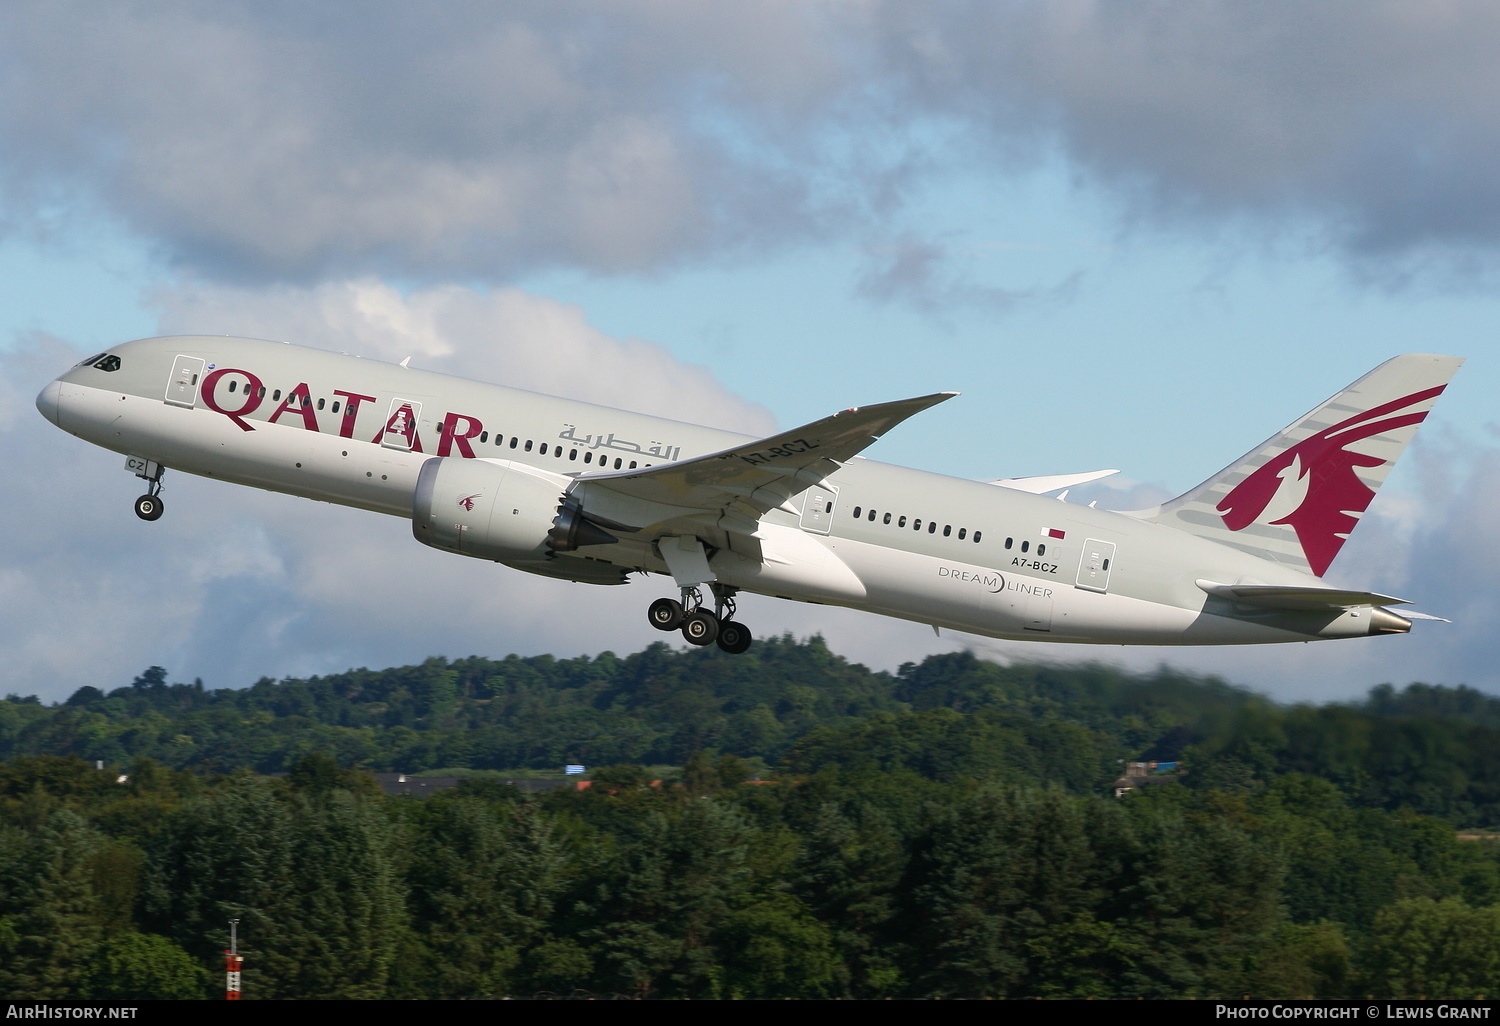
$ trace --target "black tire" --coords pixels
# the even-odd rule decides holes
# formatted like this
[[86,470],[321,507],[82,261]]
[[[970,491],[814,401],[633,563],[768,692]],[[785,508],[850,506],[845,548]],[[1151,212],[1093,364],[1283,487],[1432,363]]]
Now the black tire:
[[742,624],[735,621],[720,622],[716,642],[719,648],[729,654],[736,655],[744,653],[751,645],[752,639],[751,632]]
[[144,521],[155,521],[162,516],[164,509],[163,503],[158,496],[150,495],[142,495],[135,501],[134,508],[136,515]]
[[719,631],[719,622],[711,613],[701,609],[684,617],[681,628],[682,637],[691,644],[698,646],[713,645],[717,638]]
[[682,606],[678,601],[668,598],[661,598],[652,603],[648,610],[648,619],[653,627],[664,632],[669,632],[677,629],[683,624],[684,614]]

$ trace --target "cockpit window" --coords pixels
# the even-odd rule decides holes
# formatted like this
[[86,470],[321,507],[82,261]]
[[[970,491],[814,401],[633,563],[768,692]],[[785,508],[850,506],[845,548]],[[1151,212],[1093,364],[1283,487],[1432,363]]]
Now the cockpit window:
[[100,353],[87,358],[81,361],[75,366],[80,367],[91,365],[103,358],[107,354],[103,353]]
[[120,369],[121,361],[119,357],[112,354],[104,355],[93,364],[95,368],[107,372],[112,372]]

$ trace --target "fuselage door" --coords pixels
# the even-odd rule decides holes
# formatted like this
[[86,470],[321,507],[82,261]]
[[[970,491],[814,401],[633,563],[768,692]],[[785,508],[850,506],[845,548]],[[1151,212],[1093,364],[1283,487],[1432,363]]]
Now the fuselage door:
[[1077,574],[1077,586],[1083,589],[1103,593],[1107,591],[1112,563],[1115,556],[1115,543],[1093,539],[1086,539]]
[[194,407],[205,364],[205,359],[184,355],[179,355],[175,358],[164,401],[168,404],[188,408]]
[[398,398],[394,398],[391,403],[389,414],[380,437],[381,446],[388,448],[409,451],[415,447],[422,403]]
[[813,485],[804,494],[800,525],[803,530],[813,533],[826,535],[830,532],[838,489],[822,485]]
[[1025,630],[1041,632],[1050,632],[1052,623],[1053,603],[1050,590],[1037,588],[1024,598],[1024,619],[1023,626]]

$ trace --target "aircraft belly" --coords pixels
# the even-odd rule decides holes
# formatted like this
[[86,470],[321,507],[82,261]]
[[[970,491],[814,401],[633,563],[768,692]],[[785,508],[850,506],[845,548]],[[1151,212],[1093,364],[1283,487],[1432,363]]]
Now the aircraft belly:
[[754,559],[730,550],[720,550],[710,563],[720,581],[757,593],[864,607],[867,587],[821,539],[799,529],[763,523],[754,537],[760,544],[760,559]]
[[1182,645],[1271,643],[1313,639],[1316,634],[1272,624],[1207,614],[1198,609],[1163,604],[1117,594],[1102,594],[1073,586],[1071,582],[1045,580],[980,566],[856,542],[840,541],[832,546],[864,582],[869,596],[856,607],[940,627],[1004,639],[1077,643]]

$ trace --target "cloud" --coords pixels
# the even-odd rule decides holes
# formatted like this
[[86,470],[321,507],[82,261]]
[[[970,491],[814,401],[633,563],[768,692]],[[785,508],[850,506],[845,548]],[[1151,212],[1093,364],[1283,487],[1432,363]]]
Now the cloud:
[[641,339],[615,339],[588,325],[583,308],[512,288],[477,290],[450,284],[406,293],[371,278],[301,287],[284,286],[265,288],[201,285],[158,290],[155,296],[163,333],[224,334],[266,338],[397,361],[411,356],[414,366],[684,421],[763,435],[775,430],[769,411],[730,392],[705,369],[682,363],[660,346]]
[[844,200],[809,196],[806,179],[786,169],[786,146],[744,147],[728,140],[743,115],[771,137],[825,103],[837,51],[818,45],[817,17],[801,4],[724,5],[648,2],[453,3],[438,12],[394,2],[328,8],[279,3],[16,4],[0,12],[0,170],[12,221],[74,203],[116,217],[158,245],[169,259],[203,273],[239,280],[297,280],[380,271],[429,280],[450,276],[502,280],[520,270],[563,264],[610,272],[647,270],[700,254],[806,235]]
[[984,134],[982,151],[1033,160],[1057,148],[1082,178],[1118,196],[1129,219],[1159,224],[1258,223],[1266,231],[1320,240],[1373,274],[1468,268],[1490,257],[1500,236],[1500,184],[1487,172],[1500,152],[1500,109],[1492,103],[1500,78],[1493,54],[1500,43],[1500,10],[1480,0],[1455,0],[1418,7],[1400,0],[1312,5],[1286,0],[1248,5],[1232,2],[1114,4],[1087,0],[1008,6],[982,3],[891,9],[883,31],[887,66],[899,68],[906,100],[931,116],[955,119]]
[[953,269],[951,246],[931,238],[922,238],[906,232],[895,240],[865,246],[867,265],[856,284],[856,293],[863,298],[883,302],[904,302],[941,320],[944,311],[955,306],[979,306],[1004,312],[1022,303],[1049,303],[1069,300],[1076,294],[1082,275],[1076,271],[1059,284],[1043,288],[1007,289],[981,284],[963,271]]
[[[770,3],[738,5],[642,0],[444,4],[441,12],[389,1],[339,7],[241,1],[199,6],[146,1],[112,4],[16,2],[0,10],[0,224],[35,228],[72,210],[122,221],[177,265],[224,280],[301,282],[378,273],[426,283],[448,279],[497,283],[553,265],[634,274],[818,241],[864,239],[897,226],[909,200],[953,171],[1004,176],[1060,154],[1080,181],[1117,198],[1126,224],[1256,227],[1261,237],[1335,248],[1361,274],[1387,282],[1485,272],[1500,236],[1500,110],[1490,101],[1500,84],[1500,11],[1484,0],[1310,4],[1297,1],[1120,4],[1073,0],[1042,4]],[[921,276],[922,254],[909,246],[868,288]]]

